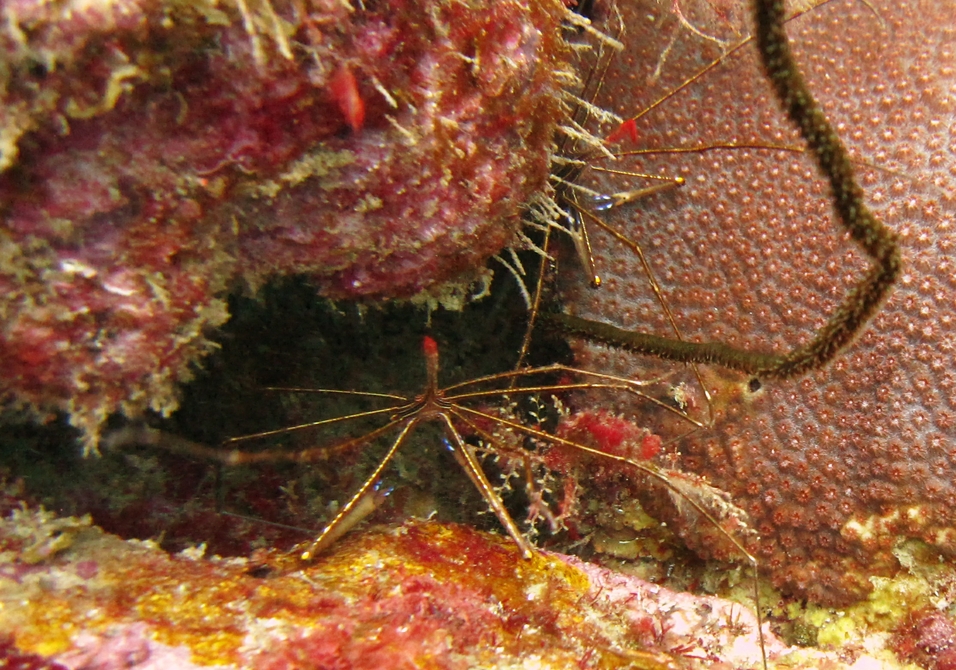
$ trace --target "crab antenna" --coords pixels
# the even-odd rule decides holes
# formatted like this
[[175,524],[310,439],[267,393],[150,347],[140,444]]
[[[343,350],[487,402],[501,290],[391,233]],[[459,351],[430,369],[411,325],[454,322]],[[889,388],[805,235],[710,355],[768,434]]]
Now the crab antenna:
[[439,353],[437,342],[431,337],[427,335],[423,339],[423,350],[426,361],[427,379],[427,387],[432,390],[437,389],[438,385]]

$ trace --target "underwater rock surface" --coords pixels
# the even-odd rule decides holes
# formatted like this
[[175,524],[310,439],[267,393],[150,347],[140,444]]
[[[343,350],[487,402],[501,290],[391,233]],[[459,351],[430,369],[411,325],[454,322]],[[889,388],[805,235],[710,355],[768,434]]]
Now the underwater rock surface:
[[189,367],[214,346],[205,335],[228,318],[223,292],[241,282],[255,289],[273,275],[310,274],[320,292],[335,298],[408,297],[477,269],[514,239],[527,201],[546,187],[555,128],[567,109],[559,93],[573,78],[560,22],[569,15],[562,1],[463,3],[438,1],[376,3],[239,1],[190,3],[138,0],[52,3],[22,0],[4,3],[0,47],[0,364],[4,371],[0,392],[5,400],[43,412],[65,410],[93,448],[106,415],[120,410],[132,417],[147,408],[166,414],[177,407],[176,384],[190,377]]
[[[0,523],[0,593],[6,606],[0,611],[0,634],[10,642],[0,646],[0,663],[27,657],[37,667],[111,670],[115,668],[241,668],[279,670],[322,668],[503,668],[512,667],[689,668],[760,667],[761,659],[753,615],[737,603],[680,593],[556,554],[541,554],[524,561],[510,541],[459,526],[422,522],[369,530],[341,543],[313,566],[303,567],[267,550],[249,560],[204,557],[201,547],[170,556],[148,542],[120,540],[89,524],[89,519],[64,518],[23,508]],[[892,655],[848,644],[835,653],[788,646],[767,633],[766,646],[771,666],[826,669],[896,667]]]
[[[820,602],[852,602],[871,590],[873,575],[891,574],[900,567],[893,550],[910,537],[930,544],[948,565],[956,551],[956,445],[956,371],[953,364],[954,246],[956,36],[950,3],[834,1],[810,8],[787,24],[796,53],[813,91],[847,144],[872,211],[901,236],[905,268],[900,284],[868,328],[834,363],[797,381],[767,381],[754,393],[747,378],[710,367],[704,377],[715,398],[716,423],[676,445],[675,468],[701,473],[746,510],[761,539],[753,549],[778,586]],[[622,157],[613,168],[684,177],[687,185],[604,213],[607,221],[644,246],[683,336],[696,341],[715,341],[780,354],[810,339],[866,269],[863,257],[834,220],[826,186],[770,91],[751,43],[640,118],[620,138],[616,150],[652,153]],[[597,102],[631,118],[724,53],[750,32],[744,11],[717,12],[725,3],[680,3],[697,33],[651,3],[622,4],[628,53],[613,63]],[[565,277],[572,313],[635,330],[673,336],[632,251],[598,229],[592,237],[603,288],[587,292],[582,276]],[[579,342],[578,359],[588,367],[643,378],[666,374],[685,390],[697,388],[694,377],[678,366]],[[639,180],[594,172],[585,184],[603,194],[643,186]],[[698,389],[688,394],[699,409],[705,404]]]

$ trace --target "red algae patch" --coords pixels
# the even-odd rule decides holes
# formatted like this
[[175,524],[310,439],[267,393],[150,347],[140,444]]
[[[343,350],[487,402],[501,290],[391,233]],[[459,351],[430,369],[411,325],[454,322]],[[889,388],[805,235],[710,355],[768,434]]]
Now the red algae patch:
[[[123,541],[77,519],[58,519],[47,513],[21,509],[0,524],[0,635],[12,642],[0,650],[0,658],[31,657],[52,667],[79,669],[148,668],[186,669],[205,667],[281,670],[320,668],[515,668],[685,668],[760,667],[761,659],[754,618],[741,604],[680,593],[555,554],[540,554],[526,561],[509,540],[460,526],[414,521],[395,528],[376,528],[345,540],[312,566],[304,567],[279,554],[264,552],[246,560],[205,557],[201,548],[169,556],[148,542]],[[844,647],[839,655],[786,647],[768,632],[767,649],[769,662],[790,668],[887,667],[858,648]],[[39,562],[24,561],[26,548],[66,535],[58,547]]]
[[168,415],[177,405],[176,384],[190,377],[189,366],[215,346],[204,335],[228,319],[223,293],[238,282],[256,288],[271,277],[292,274],[310,275],[321,294],[336,298],[406,298],[447,281],[471,281],[488,258],[515,240],[528,201],[546,190],[554,135],[568,109],[561,90],[575,81],[561,27],[570,12],[560,0],[473,2],[275,2],[195,3],[125,0],[54,3],[35,1],[5,3],[0,39],[0,331],[1,397],[43,411],[65,410],[93,448],[103,421],[113,411],[135,416],[148,408]]

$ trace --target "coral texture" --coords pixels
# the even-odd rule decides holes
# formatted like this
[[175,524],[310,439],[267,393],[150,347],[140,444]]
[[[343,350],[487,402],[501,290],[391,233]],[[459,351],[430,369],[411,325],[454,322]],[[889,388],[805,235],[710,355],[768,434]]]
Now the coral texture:
[[[949,555],[956,553],[956,492],[952,476],[956,466],[952,322],[956,276],[953,270],[954,121],[956,58],[951,6],[940,2],[832,2],[811,8],[788,24],[795,51],[812,89],[847,144],[872,210],[901,236],[905,267],[901,282],[867,330],[834,363],[799,380],[751,385],[749,379],[714,368],[705,370],[718,420],[677,446],[679,468],[703,474],[744,508],[762,539],[754,550],[777,585],[823,602],[849,602],[870,591],[870,575],[890,573],[899,566],[891,550],[905,538],[919,538]],[[811,338],[867,266],[862,255],[834,221],[825,183],[771,94],[750,43],[620,133],[620,151],[685,147],[689,153],[628,156],[613,167],[685,177],[685,187],[606,211],[607,221],[644,245],[683,335],[691,339],[718,341],[780,354]],[[632,117],[723,53],[750,28],[732,14],[718,15],[708,3],[686,3],[685,23],[657,8],[622,4],[630,47],[608,74],[598,102]],[[586,293],[580,276],[566,282],[571,312],[630,329],[672,335],[632,252],[598,230],[593,236],[604,288]],[[577,355],[588,366],[646,377],[668,370],[673,381],[694,389],[694,379],[684,368],[581,343]],[[592,173],[588,185],[605,194],[642,185],[615,175]],[[699,391],[689,393],[699,408],[704,404]]]
[[34,408],[66,410],[92,445],[106,415],[119,409],[133,416],[148,407],[166,414],[176,407],[175,383],[189,377],[189,365],[212,347],[203,332],[227,319],[222,293],[238,277],[254,288],[274,274],[311,274],[319,290],[332,297],[405,297],[474,269],[513,240],[528,198],[546,187],[555,128],[565,109],[559,91],[572,79],[561,24],[569,12],[559,0],[482,3],[416,1],[380,3],[250,1],[193,3],[121,0],[55,3],[23,0],[4,4],[0,44],[0,330],[3,397]]
[[896,634],[895,646],[901,659],[918,663],[922,667],[938,670],[950,670],[956,666],[956,626],[950,617],[939,611],[926,610],[913,613]]
[[[761,655],[753,615],[736,603],[676,592],[557,555],[539,555],[524,561],[510,541],[456,526],[414,521],[393,529],[374,529],[344,542],[315,565],[301,570],[266,551],[257,560],[205,558],[196,548],[172,557],[143,542],[125,542],[87,525],[76,533],[70,545],[37,564],[25,563],[19,552],[51,523],[65,523],[46,513],[20,510],[0,524],[3,553],[0,587],[6,605],[0,613],[0,631],[14,642],[1,650],[2,658],[36,659],[29,667],[110,670],[114,668],[255,668],[273,670],[324,668],[448,668],[569,667],[674,669],[679,668],[760,667]],[[788,668],[893,667],[864,652],[859,645],[847,645],[837,654],[786,646],[768,632],[765,643],[770,662]]]

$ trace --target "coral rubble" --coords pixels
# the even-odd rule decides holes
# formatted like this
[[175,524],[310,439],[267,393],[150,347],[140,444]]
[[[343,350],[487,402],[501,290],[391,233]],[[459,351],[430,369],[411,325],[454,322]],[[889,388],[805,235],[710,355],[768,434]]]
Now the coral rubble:
[[[713,428],[700,431],[678,445],[676,467],[705,475],[748,512],[761,540],[754,550],[778,586],[824,602],[850,602],[871,591],[871,576],[891,574],[900,566],[893,549],[908,537],[924,541],[950,559],[956,552],[954,373],[952,359],[954,203],[953,90],[956,61],[952,8],[945,3],[833,1],[809,8],[787,24],[809,84],[847,144],[872,211],[901,236],[905,267],[901,282],[867,331],[828,367],[796,381],[758,383],[714,368],[705,371],[718,416]],[[811,338],[866,269],[863,258],[834,221],[828,191],[794,130],[780,112],[750,43],[731,53],[730,46],[749,31],[746,22],[704,13],[702,3],[685,3],[686,22],[639,4],[621,6],[629,32],[627,53],[613,65],[597,102],[632,117],[716,58],[724,60],[620,132],[619,150],[640,152],[623,159],[625,169],[684,177],[686,186],[605,213],[608,222],[643,244],[684,337],[782,354]],[[673,336],[631,250],[597,230],[593,238],[603,289],[585,292],[582,276],[566,282],[572,312],[630,329]],[[674,366],[581,343],[578,359],[590,366],[648,378],[663,371],[693,390],[694,378]],[[618,176],[594,172],[588,185],[603,194],[636,187]],[[700,390],[690,393],[701,406]]]
[[574,79],[561,23],[570,13],[560,0],[473,2],[275,2],[264,0],[186,3],[160,0],[56,3],[29,1],[4,3],[0,42],[0,332],[3,399],[40,410],[65,410],[93,447],[105,416],[119,410],[133,416],[148,408],[167,414],[177,406],[176,383],[189,377],[189,366],[213,346],[205,335],[228,318],[222,294],[239,278],[254,289],[274,274],[310,274],[321,293],[334,297],[406,297],[480,267],[488,257],[513,241],[530,196],[546,189],[553,135],[567,108],[560,91]]

